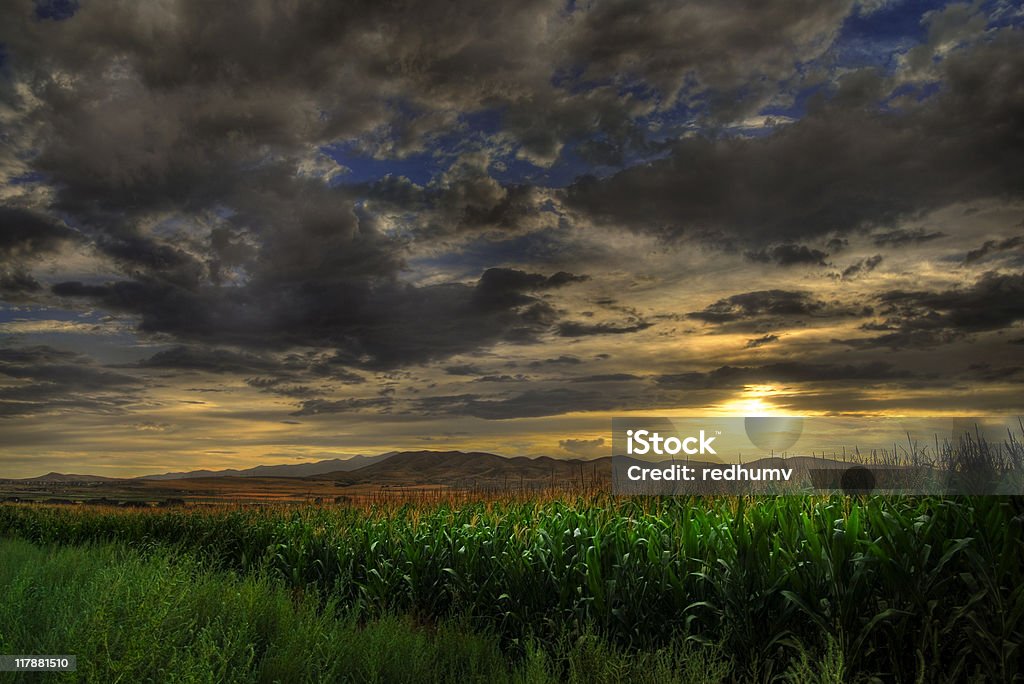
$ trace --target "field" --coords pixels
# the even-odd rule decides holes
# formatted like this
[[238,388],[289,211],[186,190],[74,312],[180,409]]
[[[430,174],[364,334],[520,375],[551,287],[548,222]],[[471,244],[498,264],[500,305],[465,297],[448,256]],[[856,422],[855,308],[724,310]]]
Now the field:
[[6,589],[0,608],[0,651],[7,653],[76,653],[79,662],[76,673],[5,675],[15,681],[158,682],[271,682],[342,681],[417,682],[448,681],[500,683],[504,682],[615,681],[622,675],[640,682],[715,682],[728,665],[715,648],[683,643],[641,657],[606,647],[594,635],[542,649],[535,641],[524,644],[524,656],[510,663],[494,635],[476,632],[458,621],[443,621],[427,629],[408,616],[389,616],[363,621],[312,598],[298,599],[279,582],[257,572],[239,576],[211,570],[192,557],[169,553],[139,553],[117,545],[43,550],[21,540],[0,540],[0,585]]
[[60,503],[109,504],[119,503],[157,505],[173,502],[198,504],[243,503],[249,504],[314,503],[341,501],[363,502],[382,498],[388,494],[414,496],[448,488],[437,486],[412,486],[384,488],[376,485],[337,486],[333,482],[300,478],[247,478],[223,477],[219,478],[194,478],[169,481],[134,480],[130,479],[98,482],[41,482],[10,480],[0,483],[0,500],[10,497],[25,501]]
[[[190,614],[196,610],[189,572],[206,582],[245,587],[251,599],[199,611],[220,628],[256,608],[251,597],[263,593],[280,610],[349,635],[310,637],[311,655],[362,630],[398,630],[424,654],[423,667],[433,668],[445,652],[448,676],[432,668],[430,678],[466,678],[480,653],[502,678],[617,680],[625,667],[635,674],[657,668],[676,679],[713,672],[710,681],[737,680],[853,681],[875,677],[885,681],[1011,681],[1020,675],[1024,626],[1024,505],[1009,498],[811,498],[621,499],[601,496],[349,507],[221,507],[132,510],[97,508],[0,505],[0,536],[32,542],[44,551],[15,546],[20,554],[44,554],[51,574],[37,574],[35,591],[15,591],[5,610],[40,612],[23,603],[52,591],[74,591],[72,558],[115,557],[153,578],[121,581],[125,591]],[[272,667],[289,647],[272,625],[252,614],[253,630],[229,636],[247,655],[246,680],[290,680]],[[109,672],[131,672],[130,680],[152,675],[173,656],[156,652],[141,664],[111,651],[104,656]],[[224,657],[228,633],[190,632],[192,639],[213,639],[197,657],[208,660]],[[34,644],[4,628],[4,652],[29,651]],[[114,611],[93,621],[92,630],[120,630]],[[294,665],[294,673],[330,670],[330,661]],[[149,638],[142,632],[121,635],[130,651]],[[68,635],[78,621],[69,617],[46,633]],[[357,681],[394,678],[357,669],[347,670]],[[17,571],[8,560],[2,582],[10,588]],[[460,652],[476,643],[476,657]]]

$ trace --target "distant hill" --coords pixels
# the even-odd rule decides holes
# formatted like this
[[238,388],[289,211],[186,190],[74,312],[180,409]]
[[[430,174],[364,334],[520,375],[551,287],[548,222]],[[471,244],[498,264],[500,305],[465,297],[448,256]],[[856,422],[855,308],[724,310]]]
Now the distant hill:
[[143,476],[136,479],[149,480],[167,480],[230,477],[277,477],[302,478],[326,473],[350,471],[383,461],[393,456],[394,452],[371,456],[358,455],[345,459],[331,459],[307,463],[272,465],[263,465],[241,470],[234,469],[216,470],[200,470]]
[[394,453],[390,458],[352,471],[338,471],[312,475],[307,479],[332,480],[344,485],[365,484],[392,485],[424,485],[431,484],[515,487],[521,483],[533,487],[551,484],[557,486],[584,481],[591,484],[595,478],[608,480],[611,470],[611,461],[608,457],[591,461],[556,459],[544,456],[536,458],[518,457],[508,458],[485,452],[438,451],[415,451]]
[[[509,458],[486,452],[436,451],[412,451],[395,453],[388,459],[353,470],[329,472],[312,475],[306,479],[331,480],[341,485],[439,485],[514,488],[521,484],[533,488],[549,485],[559,487],[576,484],[610,483],[612,474],[612,458],[607,456],[593,460],[515,457]],[[790,467],[799,475],[813,468],[844,468],[847,464],[808,457],[762,458],[744,465],[748,467]],[[722,467],[723,463],[692,461],[687,464],[698,469]],[[650,461],[634,460],[637,465],[650,466]]]
[[[401,486],[420,485],[444,485],[453,487],[530,488],[582,484],[608,483],[612,480],[611,456],[593,460],[515,457],[509,458],[486,452],[438,451],[408,451],[295,464],[264,465],[246,469],[204,470],[176,472],[126,479],[52,472],[42,476],[21,480],[22,482],[83,483],[217,479],[286,478],[296,480],[332,481],[342,486],[353,485]],[[854,465],[829,459],[796,456],[787,458],[766,458],[744,463],[745,467],[789,467],[801,476],[811,470],[842,468]],[[723,463],[688,461],[689,465],[698,469],[721,467]],[[650,461],[634,460],[637,465],[650,466]]]
[[91,475],[67,474],[51,472],[44,475],[30,478],[24,478],[20,481],[27,482],[49,482],[68,483],[73,482],[77,483],[88,482],[117,482],[124,478],[114,478]]

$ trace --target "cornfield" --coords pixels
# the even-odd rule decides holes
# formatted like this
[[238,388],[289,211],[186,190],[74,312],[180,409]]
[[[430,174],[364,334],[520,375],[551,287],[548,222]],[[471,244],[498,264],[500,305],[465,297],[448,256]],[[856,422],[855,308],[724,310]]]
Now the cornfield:
[[1024,633],[1024,505],[1011,498],[647,498],[581,497],[575,500],[515,501],[358,508],[239,508],[136,511],[14,505],[0,505],[0,533],[43,544],[124,543],[136,548],[169,547],[200,555],[219,567],[241,572],[259,569],[279,576],[298,595],[319,594],[365,618],[403,612],[425,621],[459,617],[499,634],[512,649],[524,639],[596,632],[627,648],[651,648],[685,637],[722,646],[739,661],[766,660],[796,644],[837,644],[848,670],[908,681],[979,678],[1009,682],[1021,672]]

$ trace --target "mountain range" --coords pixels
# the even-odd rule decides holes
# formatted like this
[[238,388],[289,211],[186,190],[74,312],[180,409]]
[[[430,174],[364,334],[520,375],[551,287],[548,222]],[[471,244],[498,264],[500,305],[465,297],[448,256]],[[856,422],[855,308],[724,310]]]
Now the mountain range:
[[262,465],[247,469],[199,470],[143,476],[135,479],[148,480],[165,480],[230,477],[277,477],[300,478],[330,473],[350,471],[385,460],[393,456],[395,451],[372,456],[357,455],[346,459],[331,459],[306,463],[271,465]]
[[[21,480],[25,482],[84,483],[186,480],[220,478],[284,478],[294,480],[332,481],[339,486],[364,485],[398,486],[405,485],[434,485],[492,487],[508,488],[523,485],[536,486],[607,481],[611,476],[612,457],[604,457],[593,460],[516,457],[505,457],[485,452],[439,451],[406,451],[296,464],[264,465],[246,469],[202,470],[175,472],[124,479],[85,475],[54,473]],[[746,465],[785,465],[799,472],[812,468],[842,468],[847,464],[837,461],[803,457],[793,457],[786,459],[763,459]],[[692,460],[689,465],[700,468],[721,466],[721,463],[699,463]]]
[[510,458],[484,452],[437,451],[415,451],[395,453],[388,458],[355,470],[331,472],[312,476],[308,479],[332,480],[341,485],[368,484],[392,485],[411,484],[442,484],[456,486],[471,485],[513,487],[521,483],[540,484],[588,481],[610,474],[611,458],[607,457],[591,461],[556,459],[545,456],[535,458],[519,457]]

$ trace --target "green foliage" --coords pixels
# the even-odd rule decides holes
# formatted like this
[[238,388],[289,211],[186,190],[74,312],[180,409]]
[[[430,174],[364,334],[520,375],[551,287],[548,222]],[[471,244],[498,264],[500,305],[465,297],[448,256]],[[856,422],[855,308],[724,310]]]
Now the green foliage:
[[254,573],[240,577],[208,570],[191,557],[158,552],[145,557],[116,546],[40,549],[22,541],[0,541],[0,585],[4,590],[0,611],[0,653],[76,654],[79,669],[74,673],[8,675],[13,681],[156,682],[484,682],[488,683],[619,682],[623,676],[637,682],[719,682],[729,666],[714,649],[687,644],[634,657],[590,635],[576,640],[562,639],[550,649],[531,641],[526,658],[509,661],[495,636],[471,630],[467,624],[449,621],[425,628],[408,617],[386,616],[364,624],[308,599],[295,600],[281,584]]
[[[859,672],[902,681],[982,678],[1008,682],[1021,670],[1024,629],[1024,539],[1020,501],[1006,498],[830,498],[768,497],[749,499],[582,499],[578,501],[514,502],[389,509],[242,509],[205,512],[194,510],[132,512],[0,505],[0,532],[44,543],[123,542],[142,549],[171,545],[238,572],[258,569],[280,578],[297,593],[325,596],[348,613],[364,619],[398,612],[433,622],[458,616],[477,629],[499,635],[505,647],[525,653],[527,640],[598,635],[610,649],[666,649],[681,639],[722,646],[737,666],[765,670],[767,663],[789,662],[796,643],[835,642],[835,663],[850,677]],[[769,676],[785,676],[782,667]]]

